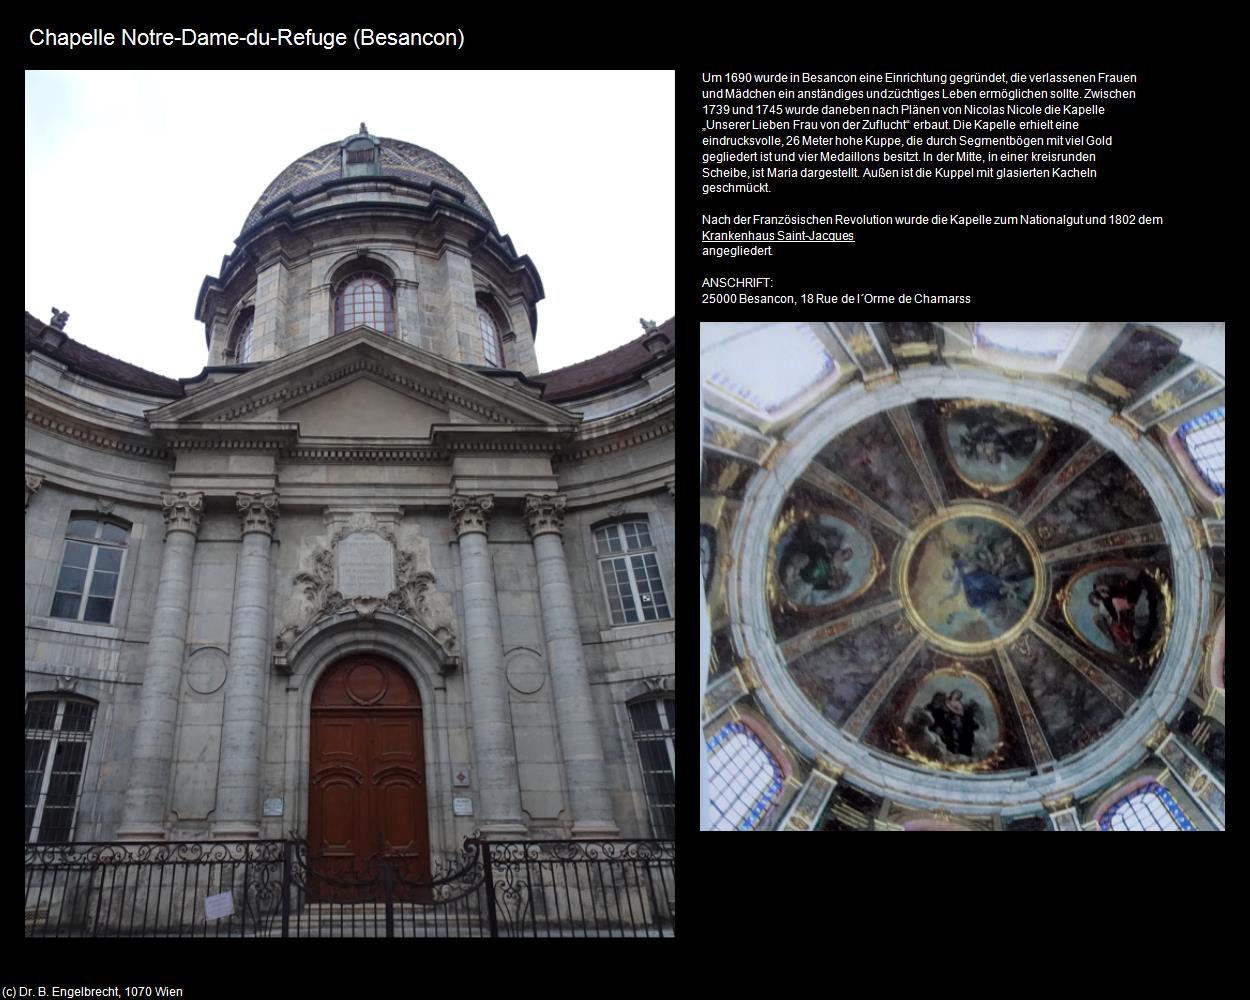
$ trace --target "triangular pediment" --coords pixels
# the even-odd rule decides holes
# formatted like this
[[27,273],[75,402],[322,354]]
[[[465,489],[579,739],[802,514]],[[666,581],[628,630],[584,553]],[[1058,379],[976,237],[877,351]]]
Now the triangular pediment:
[[209,385],[185,398],[146,413],[154,426],[214,423],[242,423],[299,424],[299,437],[430,437],[432,428],[449,425],[500,425],[572,429],[581,417],[538,399],[504,380],[495,379],[367,328],[359,328]]
[[325,390],[294,404],[278,407],[278,421],[298,423],[300,437],[429,438],[432,426],[449,422],[449,411],[393,388],[369,375],[333,384]]

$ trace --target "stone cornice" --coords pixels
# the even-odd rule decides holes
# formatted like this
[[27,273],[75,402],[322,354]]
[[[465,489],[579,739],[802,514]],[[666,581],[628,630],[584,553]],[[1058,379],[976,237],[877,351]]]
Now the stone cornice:
[[211,450],[252,451],[277,451],[293,445],[298,439],[298,424],[273,422],[193,422],[183,423],[153,422],[152,429],[176,451]]
[[671,387],[662,393],[619,412],[586,421],[578,428],[571,442],[555,456],[555,460],[561,462],[577,461],[621,450],[673,432],[675,424],[675,393]]
[[560,463],[575,462],[627,449],[654,439],[672,435],[675,428],[675,421],[670,416],[666,419],[657,420],[636,428],[631,432],[592,442],[583,442],[575,440],[570,446],[554,455],[554,461]]
[[142,458],[161,460],[172,460],[173,452],[154,439],[130,435],[61,414],[48,411],[28,401],[25,417],[28,423],[54,434],[88,446],[120,452]]
[[430,442],[448,454],[458,452],[535,452],[552,453],[568,442],[572,429],[545,425],[490,425],[468,424],[436,424],[431,427]]
[[284,460],[314,462],[352,462],[365,461],[377,464],[394,463],[446,463],[450,458],[444,450],[421,442],[398,439],[392,443],[379,442],[359,443],[342,442],[334,443],[322,443],[306,442],[279,450],[279,457]]

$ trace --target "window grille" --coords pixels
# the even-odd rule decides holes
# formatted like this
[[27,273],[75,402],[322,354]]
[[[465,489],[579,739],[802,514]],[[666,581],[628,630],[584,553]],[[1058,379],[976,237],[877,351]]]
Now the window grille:
[[653,835],[664,840],[675,835],[674,748],[673,720],[676,716],[674,699],[665,698],[634,702],[628,706],[643,776]]
[[33,696],[27,701],[25,725],[25,830],[27,843],[69,842],[73,839],[76,815],[95,713],[95,704],[76,699]]

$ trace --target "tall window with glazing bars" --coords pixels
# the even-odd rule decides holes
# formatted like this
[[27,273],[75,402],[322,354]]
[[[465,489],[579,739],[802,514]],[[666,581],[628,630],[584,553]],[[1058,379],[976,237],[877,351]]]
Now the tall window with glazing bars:
[[70,516],[50,616],[103,624],[110,624],[123,565],[129,526],[117,520],[76,513]]
[[646,519],[633,519],[597,526],[594,530],[595,545],[612,625],[624,625],[670,618],[671,614],[659,568],[654,542]]

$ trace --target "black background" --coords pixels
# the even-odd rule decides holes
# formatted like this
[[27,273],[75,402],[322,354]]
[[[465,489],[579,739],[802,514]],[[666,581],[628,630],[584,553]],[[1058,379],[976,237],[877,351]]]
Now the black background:
[[[679,876],[684,894],[680,947],[707,988],[733,988],[739,960],[755,989],[783,988],[785,964],[816,958],[836,974],[835,956],[786,947],[794,936],[813,932],[842,950],[860,936],[877,940],[920,930],[904,964],[886,977],[896,987],[938,942],[926,930],[975,933],[977,972],[987,973],[986,938],[1003,932],[991,890],[969,888],[994,876],[986,869],[959,867],[940,877],[953,908],[930,896],[937,883],[924,871],[948,862],[953,850],[898,849],[893,841],[856,842],[730,841],[697,833],[699,652],[696,601],[699,474],[698,322],[720,320],[1225,321],[1241,218],[1240,169],[1232,138],[1245,119],[1232,84],[1231,25],[1187,19],[1186,27],[1136,14],[1133,24],[1094,28],[1084,16],[1048,12],[1007,22],[1002,14],[942,12],[922,26],[893,6],[871,22],[849,23],[836,7],[809,21],[800,9],[693,9],[676,24],[676,8],[577,8],[562,17],[527,10],[503,15],[416,7],[405,17],[342,13],[329,20],[304,14],[228,17],[205,8],[164,13],[156,20],[96,13],[38,17],[18,29],[19,61],[26,68],[105,68],[444,69],[673,68],[677,75],[677,267],[678,375],[676,599],[679,732]],[[1114,105],[1115,153],[1099,151],[1098,181],[922,184],[809,185],[762,198],[701,197],[701,73],[735,71],[1108,71],[1138,73],[1136,102]],[[181,983],[192,997],[285,992],[302,979],[322,985],[317,996],[339,996],[335,981],[354,982],[353,997],[439,985],[474,991],[497,974],[522,990],[540,963],[465,964],[464,942],[406,942],[403,962],[378,964],[372,979],[353,960],[329,961],[329,943],[239,942],[253,954],[246,962],[222,961],[223,943],[87,941],[46,949],[28,941],[5,982]],[[860,244],[785,248],[772,260],[703,258],[699,250],[702,211],[778,212],[1059,211],[1072,213],[1145,212],[1166,216],[1167,225],[1149,229],[866,229]],[[32,49],[25,35],[34,24],[62,30],[131,25],[212,30],[266,22],[343,31],[361,20],[390,31],[464,24],[470,43],[463,52],[386,50],[371,51],[77,50]],[[805,286],[972,294],[972,306],[856,308],[701,307],[703,273],[761,272],[783,275],[787,292]],[[1064,850],[1065,878],[1057,885],[1038,884],[1034,866],[1011,924],[1017,931],[1044,920],[1048,910],[1098,906],[1098,850]],[[668,967],[619,966],[636,991],[678,986]],[[255,108],[222,107],[220,120],[205,123],[207,149],[218,130],[268,112],[260,94]],[[540,973],[537,988],[573,989],[564,964]],[[1116,912],[1129,915],[1134,884],[1115,880]],[[613,971],[601,966],[578,971],[606,984]],[[1117,866],[1130,867],[1134,853],[1120,845]],[[383,942],[354,942],[351,951],[379,950]],[[977,920],[970,894],[987,898]],[[829,987],[851,985],[835,974]]]

